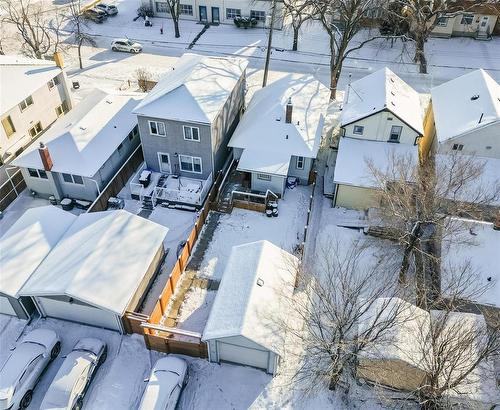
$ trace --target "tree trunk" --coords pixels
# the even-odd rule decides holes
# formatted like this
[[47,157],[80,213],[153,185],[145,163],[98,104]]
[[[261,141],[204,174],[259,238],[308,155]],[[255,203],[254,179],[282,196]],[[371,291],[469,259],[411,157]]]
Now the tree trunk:
[[174,25],[175,37],[175,38],[179,38],[180,37],[179,24],[179,17],[177,17],[173,18]]
[[337,371],[337,373],[331,375],[329,385],[329,387],[328,387],[330,391],[335,391],[337,386],[340,379],[340,375]]
[[419,72],[423,74],[427,74],[427,61],[425,55],[425,41],[422,35],[418,35],[416,41],[416,50],[414,60],[415,62],[419,63]]
[[78,44],[78,53],[79,65],[80,69],[83,69],[82,55],[81,54],[82,41],[81,40]]
[[298,45],[299,27],[294,26],[293,29],[293,40],[292,51],[297,51],[298,49]]

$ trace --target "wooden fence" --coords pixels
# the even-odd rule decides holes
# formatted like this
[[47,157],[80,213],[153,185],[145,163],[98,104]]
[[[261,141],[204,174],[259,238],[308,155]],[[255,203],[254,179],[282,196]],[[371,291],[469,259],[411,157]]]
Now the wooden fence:
[[[0,187],[0,211],[4,211],[18,196],[26,187],[26,183],[23,178],[21,171],[18,168],[15,173],[9,177],[7,181]],[[5,173],[8,175],[9,170],[5,169]]]
[[93,212],[106,210],[108,201],[109,198],[117,195],[125,185],[134,172],[143,161],[143,156],[142,147],[140,144],[129,157],[111,180],[101,192],[94,202],[92,203],[87,212]]
[[313,187],[309,200],[309,204],[307,214],[306,224],[304,228],[303,236],[302,249],[302,254],[304,251],[304,249],[306,241],[310,220],[312,209],[314,195],[316,187],[316,181],[317,173],[315,170],[314,173],[312,173],[310,177],[310,181],[312,182]]

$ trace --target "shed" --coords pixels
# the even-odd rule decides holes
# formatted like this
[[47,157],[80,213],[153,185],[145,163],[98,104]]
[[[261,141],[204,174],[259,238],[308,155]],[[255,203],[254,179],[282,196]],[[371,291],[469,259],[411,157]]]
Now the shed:
[[207,323],[203,333],[203,340],[208,343],[209,361],[218,363],[225,361],[262,369],[273,375],[277,372],[279,361],[283,357],[284,337],[280,324],[287,319],[287,304],[294,290],[294,276],[292,267],[299,262],[296,257],[267,241],[258,241],[233,247]]
[[33,274],[21,291],[21,295],[32,297],[41,315],[63,319],[111,329],[123,332],[122,318],[126,311],[136,309],[140,303],[164,256],[163,242],[168,232],[167,228],[123,210],[81,214],[66,232],[57,245]]
[[30,298],[22,297],[19,293],[22,287],[64,234],[77,217],[72,214],[64,211],[54,206],[44,206],[29,209],[10,227],[0,239],[0,264],[1,268],[0,287],[0,313],[17,316],[22,319],[27,319],[34,310],[34,306]]

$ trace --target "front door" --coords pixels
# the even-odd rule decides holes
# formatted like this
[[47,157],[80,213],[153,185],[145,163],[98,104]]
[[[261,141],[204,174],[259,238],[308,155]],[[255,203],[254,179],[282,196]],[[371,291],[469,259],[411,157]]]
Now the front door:
[[199,6],[199,17],[201,22],[207,22],[207,7],[205,6]]
[[158,153],[158,157],[159,163],[160,172],[163,173],[171,174],[171,168],[170,157],[168,153]]
[[480,31],[485,32],[486,32],[488,28],[489,16],[483,16],[481,20],[480,27]]
[[219,8],[217,7],[213,7],[211,8],[212,16],[212,23],[216,23],[216,24],[220,23]]

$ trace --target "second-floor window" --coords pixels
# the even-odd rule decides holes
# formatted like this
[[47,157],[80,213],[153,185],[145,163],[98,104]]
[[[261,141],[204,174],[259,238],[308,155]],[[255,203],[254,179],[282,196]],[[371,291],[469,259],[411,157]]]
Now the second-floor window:
[[399,142],[400,137],[402,132],[402,126],[392,126],[391,129],[389,137],[389,142]]
[[250,13],[250,17],[255,19],[258,21],[264,21],[266,20],[266,16],[265,11],[255,10],[251,10]]
[[226,8],[226,18],[229,19],[233,19],[237,17],[237,16],[241,16],[241,9],[230,8]]
[[46,171],[37,169],[29,168],[28,167],[28,172],[31,177],[35,178],[48,179]]
[[61,105],[60,105],[55,108],[56,114],[59,117],[68,112],[68,107],[66,101],[63,101]]
[[453,150],[458,151],[462,151],[464,146],[462,145],[464,144],[453,144],[452,149]]
[[52,79],[47,83],[48,87],[50,90],[60,83],[59,78],[57,77],[55,77]]
[[179,155],[179,160],[181,172],[182,171],[197,173],[202,173],[202,162],[201,158],[187,155]]
[[21,112],[25,110],[30,106],[33,105],[33,100],[31,95],[24,100],[19,103],[19,105]]
[[192,16],[193,14],[193,9],[192,5],[186,4],[180,4],[180,14],[183,15],[188,15]]
[[300,156],[298,156],[296,160],[296,168],[301,170],[304,169],[304,157]]
[[166,136],[165,124],[163,122],[153,121],[149,121],[150,134],[152,135],[161,136]]
[[9,137],[16,132],[15,128],[11,118],[10,115],[4,118],[3,118],[1,122],[7,136],[8,137]]
[[28,131],[31,138],[34,138],[40,134],[43,130],[41,123],[42,122],[37,122],[33,127],[28,130],[30,131]]
[[62,173],[62,175],[64,182],[69,183],[80,185],[84,185],[84,182],[82,177],[78,175],[74,175],[65,173]]
[[459,24],[466,25],[471,25],[473,22],[473,18],[475,17],[471,14],[463,14],[462,16],[461,23]]
[[358,135],[362,135],[364,131],[364,126],[355,125],[353,131],[353,133]]
[[199,132],[199,128],[195,127],[187,126],[183,126],[184,138],[185,140],[200,141]]

